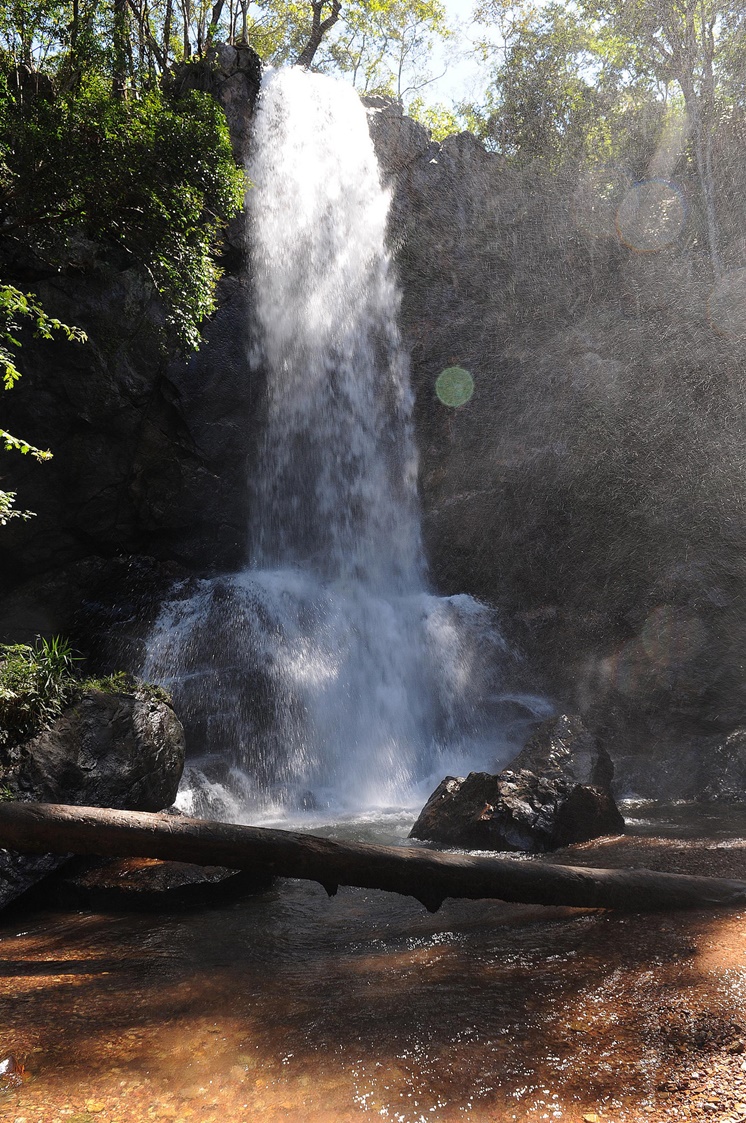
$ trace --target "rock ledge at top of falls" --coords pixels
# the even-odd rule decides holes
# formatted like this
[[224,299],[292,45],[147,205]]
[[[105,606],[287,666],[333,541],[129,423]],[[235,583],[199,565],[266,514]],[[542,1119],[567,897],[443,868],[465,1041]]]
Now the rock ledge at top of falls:
[[204,58],[181,64],[176,70],[171,80],[178,92],[195,89],[210,93],[220,104],[224,110],[229,127],[234,154],[238,162],[242,163],[248,155],[252,114],[261,83],[262,73],[262,60],[253,48],[245,44],[231,45],[219,41],[209,48]]
[[[13,762],[0,773],[0,778],[16,798],[58,803],[112,807],[126,810],[157,811],[173,803],[184,766],[185,746],[183,727],[169,703],[141,684],[128,693],[107,693],[90,689],[50,727],[12,751]],[[0,908],[5,906],[68,860],[60,855],[24,855],[0,849]]]
[[497,775],[474,771],[466,777],[446,777],[427,801],[409,837],[467,849],[543,852],[608,834],[618,834],[624,830],[624,821],[609,790],[614,770],[609,755],[577,718],[561,715],[544,722],[514,760]]

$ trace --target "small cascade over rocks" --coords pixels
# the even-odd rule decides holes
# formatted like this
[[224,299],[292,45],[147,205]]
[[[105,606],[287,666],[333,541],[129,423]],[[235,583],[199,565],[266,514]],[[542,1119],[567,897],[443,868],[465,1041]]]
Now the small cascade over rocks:
[[253,282],[254,369],[266,372],[266,422],[257,465],[252,474],[253,501],[244,571],[191,584],[165,604],[150,639],[144,675],[168,685],[187,729],[189,749],[202,755],[188,769],[180,803],[192,812],[241,820],[284,809],[396,807],[418,803],[445,769],[491,765],[499,752],[500,683],[506,650],[489,611],[467,596],[436,598],[428,589],[421,541],[408,369],[397,326],[399,297],[385,240],[389,194],[383,189],[363,107],[352,87],[325,77],[294,69],[269,72],[263,82],[254,127],[248,206]]

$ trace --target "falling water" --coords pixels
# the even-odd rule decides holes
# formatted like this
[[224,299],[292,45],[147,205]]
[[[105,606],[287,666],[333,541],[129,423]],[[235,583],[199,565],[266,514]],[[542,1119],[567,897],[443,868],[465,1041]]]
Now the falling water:
[[188,727],[190,747],[203,755],[188,773],[182,804],[194,810],[237,818],[271,808],[398,806],[419,797],[417,786],[461,760],[492,763],[498,750],[493,709],[503,645],[487,610],[468,597],[436,598],[428,590],[421,542],[407,362],[397,327],[399,297],[385,240],[389,195],[382,187],[364,110],[355,92],[345,84],[299,70],[272,71],[264,81],[255,120],[248,219],[252,253],[254,364],[266,373],[266,423],[254,479],[253,511],[247,539],[250,562],[242,572],[193,584],[165,605],[151,639],[144,674],[170,686]]
[[363,105],[349,86],[295,69],[275,72],[266,80],[254,135],[255,154],[248,170],[255,189],[249,193],[258,332],[268,373],[268,412],[251,537],[257,568],[299,565],[332,582],[345,582],[390,596],[416,592],[423,587],[423,566],[416,496],[416,456],[411,430],[411,393],[397,323],[399,298],[385,245],[388,193],[383,191]]

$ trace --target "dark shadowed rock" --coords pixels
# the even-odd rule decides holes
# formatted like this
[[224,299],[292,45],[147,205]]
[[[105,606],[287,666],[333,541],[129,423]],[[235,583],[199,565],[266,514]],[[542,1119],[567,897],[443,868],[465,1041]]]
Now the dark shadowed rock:
[[[105,693],[90,689],[50,727],[12,753],[16,761],[2,773],[3,784],[18,798],[28,798],[44,802],[115,807],[128,810],[157,811],[173,803],[184,764],[185,743],[182,726],[169,703],[143,686],[130,693]],[[68,860],[63,855],[24,855],[0,849],[0,909]]]
[[39,855],[21,854],[10,850],[0,849],[0,909],[4,908],[20,897],[57,870],[69,860],[69,855],[43,854]]
[[624,821],[608,789],[614,772],[612,761],[578,719],[563,715],[546,721],[510,765],[497,775],[474,772],[465,778],[446,777],[431,796],[410,833],[410,837],[468,849],[544,851],[607,834],[617,834],[624,830]]
[[183,768],[185,747],[183,729],[171,706],[145,689],[139,689],[133,694],[112,694],[90,690],[48,729],[23,746],[13,780],[19,791],[39,801],[115,807],[129,810],[158,811],[174,801]]

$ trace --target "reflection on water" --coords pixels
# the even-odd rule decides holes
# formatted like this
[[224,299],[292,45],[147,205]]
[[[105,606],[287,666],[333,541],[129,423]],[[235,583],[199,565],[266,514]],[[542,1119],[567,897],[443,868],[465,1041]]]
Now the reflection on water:
[[653,800],[625,800],[620,805],[626,821],[628,831],[634,835],[655,836],[670,839],[720,839],[724,841],[738,838],[746,832],[746,804],[697,803],[680,800],[669,803],[659,803]]
[[[22,1089],[0,1095],[0,1118],[27,1122],[96,1119],[125,1123],[164,1119],[210,1123],[291,1120],[325,1123],[379,1118],[406,1123],[464,1120],[581,1120],[584,1113],[618,1121],[679,1118],[676,1095],[662,1087],[675,1066],[704,1065],[713,1049],[726,1050],[746,1012],[743,915],[703,913],[638,917],[577,910],[502,905],[498,902],[449,902],[433,917],[414,901],[376,892],[343,888],[332,900],[315,884],[286,881],[263,896],[192,914],[121,916],[42,912],[5,919],[0,927],[0,1053],[13,1052],[34,1076]],[[701,846],[640,836],[575,848],[575,860],[587,864],[640,864],[704,862],[712,874],[742,870],[746,841],[731,835],[727,848],[716,835]],[[699,1045],[691,1027],[704,1019],[710,1029]],[[723,946],[730,949],[727,964],[717,959]]]

